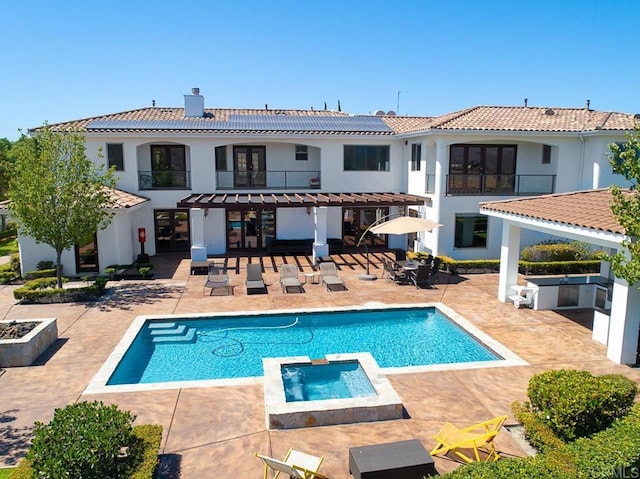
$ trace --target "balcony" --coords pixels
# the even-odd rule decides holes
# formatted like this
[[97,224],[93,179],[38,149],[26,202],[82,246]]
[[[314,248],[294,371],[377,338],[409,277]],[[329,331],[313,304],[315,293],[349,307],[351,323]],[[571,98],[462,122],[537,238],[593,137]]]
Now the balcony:
[[217,189],[221,190],[230,189],[249,189],[256,190],[279,189],[316,189],[320,188],[320,171],[270,171],[216,171],[216,181]]
[[482,174],[453,174],[447,175],[446,190],[446,195],[495,196],[530,196],[553,193],[555,189],[555,175],[516,175],[492,174],[488,175]]
[[190,171],[186,170],[176,171],[138,171],[139,190],[157,190],[180,189],[191,189]]

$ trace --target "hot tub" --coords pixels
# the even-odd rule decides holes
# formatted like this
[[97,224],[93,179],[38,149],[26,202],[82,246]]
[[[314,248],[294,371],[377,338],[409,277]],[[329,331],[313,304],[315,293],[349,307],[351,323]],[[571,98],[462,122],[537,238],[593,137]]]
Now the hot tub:
[[[263,358],[266,417],[267,427],[271,429],[283,429],[398,419],[402,418],[404,410],[401,400],[384,374],[382,374],[371,353],[357,353],[353,354],[332,354],[319,361],[305,357]],[[299,375],[299,371],[305,371],[305,378]],[[289,389],[289,400],[287,400],[287,389]]]

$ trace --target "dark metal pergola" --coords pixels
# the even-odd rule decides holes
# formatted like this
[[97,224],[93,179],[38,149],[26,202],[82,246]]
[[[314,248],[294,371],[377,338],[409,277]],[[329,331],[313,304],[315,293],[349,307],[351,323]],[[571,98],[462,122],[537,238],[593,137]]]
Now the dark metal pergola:
[[191,194],[179,200],[177,204],[177,208],[220,208],[247,209],[259,207],[305,207],[328,206],[353,207],[379,207],[419,205],[424,205],[426,198],[416,195],[400,193],[310,193],[225,193]]

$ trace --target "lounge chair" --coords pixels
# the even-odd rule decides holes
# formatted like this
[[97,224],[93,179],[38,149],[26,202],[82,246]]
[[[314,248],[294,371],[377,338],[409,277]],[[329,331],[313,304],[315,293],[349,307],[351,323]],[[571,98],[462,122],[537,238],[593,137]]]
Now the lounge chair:
[[281,277],[280,278],[280,284],[284,293],[289,293],[291,289],[296,289],[300,292],[304,292],[302,285],[298,277],[298,270],[296,265],[284,264],[280,270]]
[[335,289],[346,290],[346,287],[344,282],[338,275],[337,269],[334,262],[324,262],[319,264],[320,271],[322,283],[326,286],[328,291],[334,291]]
[[212,264],[209,265],[209,266],[207,279],[205,283],[204,288],[211,288],[210,295],[213,295],[214,291],[224,291],[225,294],[233,294],[233,290],[234,286],[230,285],[229,282],[228,275],[222,270]]
[[245,283],[247,290],[247,294],[262,293],[268,293],[267,289],[262,277],[262,265],[255,263],[253,264],[247,264],[247,274]]
[[264,464],[264,472],[263,479],[267,479],[269,467],[275,471],[273,479],[276,479],[282,472],[291,478],[300,479],[311,479],[315,478],[324,479],[327,477],[317,472],[324,458],[318,457],[298,451],[290,449],[286,456],[282,461],[255,453],[255,456],[259,458]]
[[[494,440],[500,429],[508,417],[504,415],[472,426],[461,429],[447,422],[445,424],[435,437],[438,442],[437,446],[429,453],[432,455],[447,454],[450,450],[467,463],[494,460],[500,459],[495,447]],[[460,450],[465,449],[473,450],[473,458],[469,457]],[[486,453],[486,457],[482,460],[480,452]]]

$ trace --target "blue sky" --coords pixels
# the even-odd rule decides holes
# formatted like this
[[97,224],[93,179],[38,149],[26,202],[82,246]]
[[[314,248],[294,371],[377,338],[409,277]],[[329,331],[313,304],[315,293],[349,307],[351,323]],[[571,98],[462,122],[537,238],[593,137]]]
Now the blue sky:
[[336,108],[339,99],[344,112],[359,114],[398,109],[403,115],[436,115],[478,105],[521,105],[526,97],[530,106],[582,107],[589,98],[593,109],[637,113],[640,109],[637,20],[640,16],[640,0],[437,1],[433,0],[381,1],[330,0],[214,1],[111,0],[102,2],[66,0],[0,1],[0,49],[3,67],[0,77],[0,137],[18,139],[18,129],[149,106],[180,106],[192,87],[200,87],[207,107],[286,108]]

